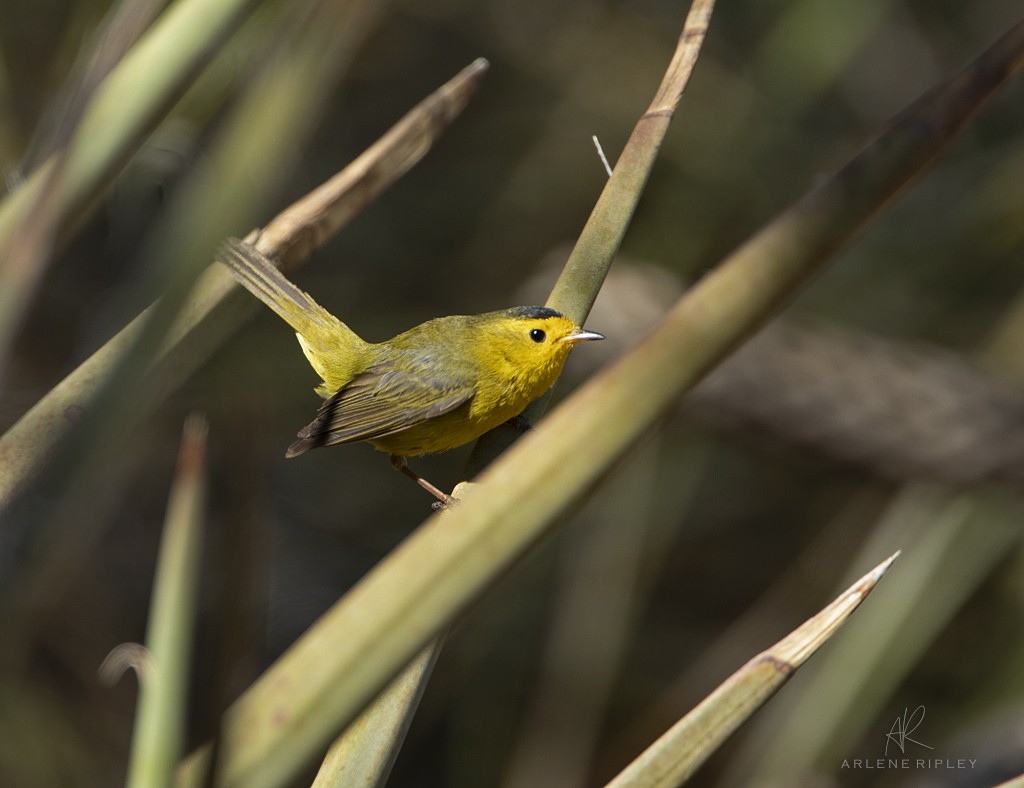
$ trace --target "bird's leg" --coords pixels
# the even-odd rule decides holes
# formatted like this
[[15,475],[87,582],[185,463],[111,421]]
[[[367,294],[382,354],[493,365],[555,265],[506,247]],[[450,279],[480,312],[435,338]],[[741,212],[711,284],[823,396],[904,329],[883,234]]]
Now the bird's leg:
[[521,413],[506,421],[505,424],[523,434],[533,428],[528,419]]
[[391,454],[390,460],[393,467],[415,481],[416,483],[436,497],[444,507],[455,505],[456,501],[453,497],[445,493],[425,479],[414,472],[408,465],[406,458],[401,455]]

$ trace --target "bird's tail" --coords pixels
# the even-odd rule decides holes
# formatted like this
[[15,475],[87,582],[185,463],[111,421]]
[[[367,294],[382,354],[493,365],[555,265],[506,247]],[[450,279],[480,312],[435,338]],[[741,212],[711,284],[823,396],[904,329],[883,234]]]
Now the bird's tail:
[[217,259],[228,267],[235,279],[289,324],[297,334],[304,353],[321,377],[327,380],[321,361],[326,356],[364,347],[366,343],[340,320],[318,304],[314,299],[287,279],[270,260],[252,245],[230,237],[220,246]]
[[362,340],[344,323],[312,299],[310,295],[299,289],[259,250],[237,238],[227,238],[218,251],[217,259],[227,267],[242,286],[284,319],[307,342],[314,344],[322,337],[329,337],[335,342],[343,343],[349,339],[354,344],[362,344]]

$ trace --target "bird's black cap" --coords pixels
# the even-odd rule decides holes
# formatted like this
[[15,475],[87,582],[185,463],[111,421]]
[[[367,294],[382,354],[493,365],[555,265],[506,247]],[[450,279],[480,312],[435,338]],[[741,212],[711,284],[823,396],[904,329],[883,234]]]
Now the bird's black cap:
[[518,318],[531,319],[540,319],[554,317],[562,317],[561,313],[551,308],[539,306],[521,306],[508,310],[510,316]]

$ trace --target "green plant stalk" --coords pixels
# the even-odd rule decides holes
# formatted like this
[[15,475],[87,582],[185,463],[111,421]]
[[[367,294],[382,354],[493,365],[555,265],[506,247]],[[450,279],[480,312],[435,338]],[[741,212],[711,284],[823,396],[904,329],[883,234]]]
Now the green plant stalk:
[[61,119],[51,144],[53,151],[48,160],[42,182],[36,190],[38,198],[22,210],[25,220],[20,222],[9,243],[2,245],[0,276],[4,297],[0,299],[0,377],[5,369],[10,346],[58,241],[58,234],[69,207],[60,190],[75,133],[99,86],[109,75],[111,69],[137,41],[163,7],[163,0],[128,0],[117,5],[100,26],[95,44],[87,57],[78,57],[79,67],[72,74],[68,88],[70,95],[64,102]]
[[[634,128],[613,171],[545,304],[563,313],[579,325],[583,325],[619,249],[698,57],[709,26],[715,0],[693,0],[671,61],[650,105]],[[483,438],[474,450],[469,462],[469,470],[474,474],[491,461],[517,437],[517,432],[508,428],[499,428]],[[542,417],[550,401],[550,391],[528,407],[522,416],[531,425]]]
[[[842,757],[835,744],[856,741],[864,735],[868,724],[952,615],[1019,538],[1020,506],[1016,500],[978,493],[954,496],[943,490],[923,485],[906,485],[891,506],[875,536],[861,549],[861,557],[900,544],[907,556],[886,590],[892,596],[886,606],[866,609],[824,661],[818,664],[785,706],[772,711],[781,718],[771,727],[770,740],[756,763],[740,763],[738,768],[785,782],[795,780],[831,756]],[[779,746],[784,741],[800,741],[800,747]],[[828,708],[828,720],[822,720],[819,709]]]
[[731,734],[781,688],[804,662],[833,636],[873,589],[895,560],[898,552],[873,569],[828,606],[784,639],[751,660],[655,742],[608,784],[608,788],[659,788],[679,785],[691,776]]
[[686,19],[673,56],[651,104],[636,125],[565,266],[548,300],[548,305],[560,311],[579,325],[583,325],[621,243],[653,167],[662,143],[698,57],[714,8],[714,0],[694,0]]
[[206,422],[200,417],[193,416],[186,422],[175,481],[171,491],[158,561],[146,640],[150,658],[147,669],[140,673],[140,691],[126,785],[130,788],[159,788],[170,785],[175,764],[180,759],[184,745],[189,669],[198,588],[204,501],[206,492],[205,469]]
[[[216,52],[253,0],[177,0],[101,83],[75,135],[61,181],[57,186],[67,213],[93,199],[141,145],[147,135]],[[38,200],[52,159],[36,170],[21,187],[0,201],[0,249],[6,248],[26,210]]]
[[[590,216],[546,304],[570,317],[579,325],[583,325],[618,250],[655,162],[663,140],[700,52],[714,6],[714,0],[695,0],[688,14],[673,57],[650,106],[637,123],[612,174]],[[465,478],[472,478],[515,440],[519,431],[503,425],[477,440],[465,469]],[[400,693],[406,683],[426,684],[445,639],[440,637],[403,672],[403,679],[391,685]],[[416,709],[416,703],[402,705],[399,699],[387,701],[388,688],[377,702],[384,709],[390,709],[407,717],[405,726],[392,721],[379,723],[403,736]],[[530,425],[542,416],[550,399],[549,393],[528,408],[521,418]],[[335,745],[342,749],[342,742],[350,735],[347,731]],[[366,776],[363,780],[370,781],[380,777]]]
[[[623,464],[627,466],[589,501],[581,519],[588,521],[588,529],[562,542],[559,575],[539,676],[532,689],[527,713],[523,715],[518,738],[503,778],[503,788],[532,788],[539,785],[583,786],[598,743],[609,700],[638,614],[643,609],[644,555],[665,537],[656,533],[664,513],[665,500],[654,493],[664,441],[655,439],[643,445]],[[695,464],[677,483],[692,492],[702,474]],[[581,655],[585,661],[585,670],[579,670]]]
[[50,158],[31,175],[23,185],[0,202],[0,304],[0,367],[41,275],[48,252],[44,251],[58,239],[37,237],[25,229],[29,222],[43,222],[37,229],[46,235],[59,234],[58,223],[64,223],[64,232],[79,219],[86,205],[94,203],[196,76],[207,65],[252,0],[181,0],[173,4],[98,86],[66,148]]
[[[532,546],[674,403],[675,399],[778,308],[825,260],[935,159],[949,139],[1020,64],[1024,49],[1024,25],[1020,25],[984,54],[974,65],[919,101],[869,148],[748,241],[692,289],[635,349],[587,383],[482,474],[474,491],[459,506],[431,518],[334,606],[227,711],[222,725],[220,775],[224,785],[277,785],[327,745],[426,643],[465,610],[478,595]],[[178,775],[181,785],[198,785],[211,753],[204,747],[187,759]]]
[[[0,438],[0,522],[4,511],[24,488],[33,480],[56,447],[89,404],[117,362],[137,339],[142,325],[149,314],[147,310],[130,323],[52,389]],[[212,272],[204,276],[183,317],[169,333],[165,346],[156,355],[157,369],[170,386],[188,377],[241,322],[255,308],[250,299],[242,298],[229,275]],[[226,298],[234,292],[235,298]]]
[[313,788],[344,788],[357,785],[366,788],[385,785],[395,761],[436,659],[441,649],[441,643],[435,643],[422,651],[406,668],[346,730],[344,734],[330,748],[314,781]]
[[[164,387],[162,380],[155,387],[151,359],[158,354],[194,286],[195,280],[207,266],[213,250],[228,228],[247,225],[297,152],[293,142],[311,126],[327,75],[323,66],[337,62],[315,47],[316,40],[299,40],[295,49],[302,54],[286,58],[255,84],[217,141],[206,166],[189,180],[150,243],[151,268],[164,277],[165,294],[140,320],[129,341],[122,338],[116,363],[107,368],[85,416],[76,426],[78,443],[100,442],[109,447],[115,442],[111,437],[128,432],[137,421],[154,391]],[[62,452],[62,460],[74,462],[90,454],[87,446],[73,445]],[[327,35],[320,19],[308,25],[317,36]],[[261,189],[253,188],[253,176],[261,172]],[[68,476],[67,468],[60,469],[59,476]]]
[[[980,584],[1014,538],[1006,529],[1007,514],[998,511],[992,498],[979,490],[966,497],[913,482],[901,487],[876,531],[880,531],[862,551],[862,555],[900,545],[908,554],[896,583],[899,588],[887,616],[872,610],[850,629],[871,632],[873,636],[860,642],[852,636],[840,640],[825,660],[813,667],[798,692],[791,693],[781,705],[775,705],[748,738],[746,747],[733,761],[730,779],[743,781],[754,773],[788,781],[815,768],[863,733],[870,720],[927,647],[939,628],[953,615],[973,588]],[[1024,297],[1017,296],[979,350],[979,360],[996,375],[1019,388],[1024,384],[1024,368],[1018,342],[1024,327]],[[927,578],[946,578],[934,593],[924,593]],[[822,725],[816,710],[824,706],[830,710],[829,722]],[[885,627],[900,636],[889,639],[873,637]],[[954,561],[948,570],[940,568],[944,561]],[[782,743],[800,742],[792,747]]]
[[[37,473],[30,496],[15,501],[3,513],[11,523],[30,516],[31,527],[22,538],[36,556],[11,583],[18,586],[19,596],[44,606],[73,573],[77,562],[95,546],[106,521],[97,510],[95,490],[109,488],[111,469],[117,465],[122,446],[146,411],[171,386],[166,375],[174,366],[152,363],[187,300],[195,277],[205,268],[226,227],[247,226],[297,150],[295,143],[311,125],[318,97],[326,94],[328,73],[346,51],[343,19],[329,26],[320,15],[308,20],[304,35],[296,39],[295,54],[287,53],[282,61],[273,61],[264,79],[256,81],[214,143],[204,165],[184,185],[152,240],[152,269],[165,275],[166,293],[137,323],[136,331],[120,338],[118,349],[82,404],[84,412],[64,412],[61,417],[75,419],[61,435],[60,449],[47,458],[39,434],[21,431],[23,454],[0,454],[0,461],[12,460],[18,472],[3,481],[17,483],[28,473]],[[326,58],[322,49],[329,43],[337,48]],[[9,605],[2,610],[6,617],[18,615]],[[195,363],[176,354],[173,362]],[[254,173],[261,173],[258,189],[254,184]]]

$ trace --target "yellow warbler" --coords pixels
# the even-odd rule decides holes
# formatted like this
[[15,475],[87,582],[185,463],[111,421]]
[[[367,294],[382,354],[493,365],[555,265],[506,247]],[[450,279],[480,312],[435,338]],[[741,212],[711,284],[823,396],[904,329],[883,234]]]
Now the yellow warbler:
[[443,317],[430,320],[381,343],[368,343],[291,282],[258,249],[237,239],[228,239],[218,256],[239,282],[293,327],[304,354],[323,382],[315,391],[325,399],[314,420],[298,432],[298,439],[287,448],[287,458],[321,446],[363,441],[391,454],[393,465],[447,504],[452,498],[410,470],[404,457],[441,452],[464,444],[514,417],[555,382],[571,349],[579,342],[603,339],[603,335],[580,328],[560,313],[547,307],[524,306],[476,315]]

